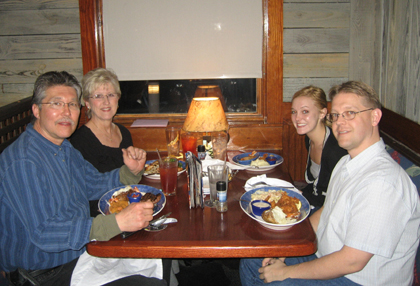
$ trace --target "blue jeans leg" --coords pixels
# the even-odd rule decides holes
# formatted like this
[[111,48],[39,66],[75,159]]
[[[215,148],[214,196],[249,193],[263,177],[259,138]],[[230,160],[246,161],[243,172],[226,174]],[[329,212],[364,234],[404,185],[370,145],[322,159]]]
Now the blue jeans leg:
[[[337,278],[328,280],[318,280],[296,279],[287,279],[283,281],[275,281],[267,284],[259,278],[259,274],[258,269],[261,268],[263,259],[241,259],[240,266],[240,275],[241,281],[243,286],[259,285],[282,286],[316,286],[320,285],[343,286],[350,286],[359,285],[344,277]],[[310,256],[286,258],[285,263],[287,265],[293,265],[317,259],[315,255]]]

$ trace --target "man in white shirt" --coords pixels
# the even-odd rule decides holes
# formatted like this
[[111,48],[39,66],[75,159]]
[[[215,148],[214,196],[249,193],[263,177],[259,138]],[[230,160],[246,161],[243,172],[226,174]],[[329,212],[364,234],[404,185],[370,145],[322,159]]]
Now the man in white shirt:
[[419,242],[420,224],[420,200],[415,186],[405,172],[388,154],[379,133],[379,124],[382,114],[378,96],[372,88],[361,82],[350,81],[334,87],[330,91],[332,110],[328,117],[332,124],[332,130],[340,146],[348,151],[349,155],[344,156],[337,164],[331,177],[324,206],[309,218],[318,238],[318,250],[315,255],[305,257],[285,258],[245,259],[241,261],[241,278],[243,285],[256,285],[270,282],[271,285],[411,285],[413,278],[414,260]]

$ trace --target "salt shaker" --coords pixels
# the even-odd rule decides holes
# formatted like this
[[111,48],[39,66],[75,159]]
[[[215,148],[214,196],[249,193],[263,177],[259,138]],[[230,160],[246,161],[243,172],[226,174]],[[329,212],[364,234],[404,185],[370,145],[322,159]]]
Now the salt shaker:
[[225,212],[228,210],[227,201],[227,189],[226,182],[224,181],[219,181],[216,183],[217,197],[216,210],[219,212]]
[[204,160],[206,156],[206,152],[205,147],[204,145],[198,145],[197,149],[198,153],[198,159],[203,160]]

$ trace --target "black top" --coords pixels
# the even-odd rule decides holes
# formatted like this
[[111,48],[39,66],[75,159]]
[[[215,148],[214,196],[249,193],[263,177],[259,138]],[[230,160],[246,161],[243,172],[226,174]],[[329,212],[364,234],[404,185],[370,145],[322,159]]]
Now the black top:
[[117,148],[110,147],[103,145],[90,129],[84,125],[77,129],[70,139],[70,141],[74,148],[80,151],[85,159],[91,163],[98,171],[103,173],[119,168],[124,165],[122,153],[122,148],[126,148],[133,145],[132,138],[129,130],[120,124],[115,123],[118,127],[122,135],[122,140],[119,147]]
[[[320,207],[323,205],[327,191],[328,186],[331,175],[334,168],[337,163],[343,156],[349,154],[346,150],[340,147],[334,135],[331,130],[332,128],[326,127],[330,129],[330,135],[328,137],[323,148],[321,158],[321,162],[319,175],[317,182],[310,171],[310,168],[312,163],[308,153],[308,159],[306,169],[306,177],[309,181],[307,186],[302,190],[303,194],[308,200],[310,204],[316,207]],[[305,135],[305,144],[308,151],[310,142],[309,138]],[[316,185],[313,184],[315,180]]]

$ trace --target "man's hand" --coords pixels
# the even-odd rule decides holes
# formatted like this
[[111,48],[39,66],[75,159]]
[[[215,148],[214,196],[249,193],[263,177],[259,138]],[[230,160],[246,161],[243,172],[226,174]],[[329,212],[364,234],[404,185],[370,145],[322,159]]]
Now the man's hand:
[[262,267],[258,270],[260,274],[260,279],[264,280],[265,283],[267,283],[275,281],[281,281],[289,277],[287,274],[287,270],[288,266],[284,263],[284,258],[265,258],[262,263]]
[[126,149],[122,149],[124,163],[134,175],[138,175],[144,168],[146,160],[146,152],[142,149],[131,146]]
[[129,206],[123,209],[120,213],[116,214],[116,220],[119,227],[121,231],[125,231],[130,232],[136,231],[146,227],[153,218],[153,208],[154,206],[152,202],[141,202],[129,204]]

